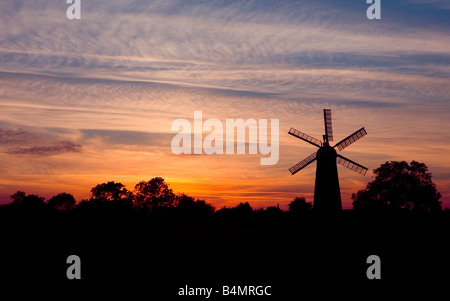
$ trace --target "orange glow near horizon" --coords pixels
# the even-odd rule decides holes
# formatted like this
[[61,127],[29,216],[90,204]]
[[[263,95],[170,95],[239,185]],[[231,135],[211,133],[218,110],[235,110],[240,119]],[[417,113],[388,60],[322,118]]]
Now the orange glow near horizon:
[[[91,168],[93,174],[86,174],[80,162],[74,166],[64,165],[72,169],[72,173],[65,173],[64,169],[48,172],[17,176],[12,175],[2,183],[5,194],[2,197],[2,203],[9,203],[9,196],[18,190],[23,190],[27,193],[45,196],[47,199],[60,192],[72,193],[78,201],[89,198],[91,188],[100,183],[111,181],[122,182],[129,191],[140,181],[147,181],[154,177],[162,176],[175,193],[184,193],[212,204],[217,209],[235,206],[241,202],[248,202],[255,209],[279,205],[281,209],[287,210],[290,202],[297,196],[304,196],[308,202],[313,202],[315,169],[315,162],[300,172],[292,176],[287,169],[315,148],[287,135],[280,140],[292,143],[281,148],[279,164],[272,166],[259,166],[260,155],[201,155],[150,154],[143,152],[139,155],[128,151],[112,150],[105,152],[100,159],[95,152],[78,153],[59,155],[60,159],[65,162],[72,162],[83,158],[85,164]],[[371,168],[365,177],[338,165],[342,200],[344,209],[352,208],[351,194],[363,188],[372,178]],[[359,152],[351,155],[350,147],[347,156],[371,167],[366,161],[373,162],[364,152],[365,137],[354,146]],[[52,157],[34,158],[34,164],[38,166]],[[286,157],[290,150],[299,150],[297,155]],[[17,159],[27,162],[30,158],[25,155]],[[436,181],[439,191],[446,193],[441,189],[442,182]],[[444,193],[443,206],[449,205]]]

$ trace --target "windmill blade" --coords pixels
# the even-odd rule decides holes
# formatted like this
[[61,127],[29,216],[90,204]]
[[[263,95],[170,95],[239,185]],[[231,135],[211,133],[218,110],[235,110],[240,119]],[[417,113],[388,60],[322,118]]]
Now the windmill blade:
[[291,135],[301,139],[315,146],[320,148],[322,146],[322,142],[319,140],[310,136],[295,129],[291,127],[288,133]]
[[325,131],[326,141],[333,141],[332,121],[331,114],[331,109],[324,109],[324,115]]
[[336,147],[341,151],[364,136],[368,134],[367,133],[364,127],[354,133],[350,135],[336,144],[334,147]]
[[368,168],[365,167],[353,161],[338,154],[337,155],[336,162],[354,171],[363,175],[365,175],[368,169]]
[[309,156],[301,161],[290,168],[289,169],[289,170],[291,173],[293,175],[310,164],[316,160],[316,152],[315,152]]

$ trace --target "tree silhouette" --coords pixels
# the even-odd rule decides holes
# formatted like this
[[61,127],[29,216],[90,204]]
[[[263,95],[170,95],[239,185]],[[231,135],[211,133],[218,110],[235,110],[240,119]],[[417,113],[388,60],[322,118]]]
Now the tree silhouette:
[[45,204],[44,202],[45,198],[32,194],[31,194],[27,196],[26,197],[21,205],[27,208],[34,209],[41,209],[43,208]]
[[147,182],[143,181],[139,182],[135,187],[135,205],[139,208],[143,208],[149,210],[155,210],[174,207],[176,202],[176,198],[175,195],[163,178],[159,177],[155,177]]
[[288,205],[289,209],[289,212],[293,214],[302,214],[312,209],[312,205],[310,202],[306,202],[306,199],[303,197],[295,197],[293,201]]
[[10,196],[11,200],[12,200],[12,204],[21,204],[26,197],[26,193],[23,191],[17,191],[17,192]]
[[48,206],[55,209],[60,210],[70,210],[74,208],[76,202],[74,197],[70,194],[68,194],[64,192],[65,193],[60,193],[54,196],[48,200],[47,205]]
[[250,204],[247,202],[243,203],[241,203],[235,207],[231,209],[232,213],[234,215],[243,217],[248,216],[254,213],[252,208]]
[[38,210],[44,208],[45,204],[44,202],[45,198],[32,194],[28,195],[27,196],[25,192],[21,191],[17,191],[17,192],[10,196],[10,197],[12,201],[11,206],[16,207],[23,208],[33,210]]
[[90,201],[103,201],[105,202],[110,201],[115,202],[132,203],[132,193],[125,188],[125,185],[119,182],[115,183],[114,181],[109,181],[109,182],[96,185],[96,186],[91,189],[91,196]]
[[215,207],[204,200],[196,200],[195,204],[195,208],[196,212],[198,212],[202,214],[211,214],[215,212]]
[[237,206],[230,208],[225,206],[219,210],[215,213],[215,216],[220,218],[220,219],[224,218],[226,219],[231,218],[235,220],[246,220],[251,217],[255,215],[255,210],[254,212],[251,206],[248,202],[242,203],[242,202],[237,205]]
[[441,195],[437,190],[435,185],[432,181],[432,175],[425,164],[413,161],[409,164],[404,161],[391,161],[383,164],[378,168],[374,170],[375,178],[372,182],[368,183],[365,189],[359,191],[352,195],[354,210],[370,210],[375,211],[402,209],[419,212],[440,211],[441,207],[440,199]]
[[268,218],[274,218],[279,217],[283,215],[283,211],[278,207],[280,206],[270,206],[266,208],[262,208],[255,211],[258,216],[260,216]]
[[195,199],[183,193],[177,196],[177,209],[179,209],[183,211],[192,210],[195,206]]
[[92,222],[95,218],[97,220],[93,223],[102,223],[108,220],[116,220],[115,226],[120,225],[117,223],[120,219],[123,223],[125,217],[131,214],[133,207],[133,193],[125,188],[125,185],[119,182],[109,181],[109,182],[96,185],[96,186],[91,189],[91,197],[88,199],[84,199],[76,205],[75,212],[88,217]]
[[194,198],[187,195],[183,193],[177,196],[177,205],[176,207],[178,211],[184,214],[205,215],[211,214],[214,213],[215,209],[213,206],[207,203],[203,200],[195,200]]

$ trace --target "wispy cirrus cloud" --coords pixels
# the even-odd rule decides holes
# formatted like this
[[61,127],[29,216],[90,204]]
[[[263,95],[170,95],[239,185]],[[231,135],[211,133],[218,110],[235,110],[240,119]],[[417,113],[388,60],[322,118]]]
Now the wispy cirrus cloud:
[[38,156],[54,155],[69,152],[79,152],[81,146],[72,143],[67,141],[62,141],[64,142],[59,142],[53,145],[47,146],[42,146],[20,147],[15,147],[11,148],[6,151],[8,154],[19,155],[40,155]]
[[68,141],[57,141],[50,139],[47,137],[43,137],[21,129],[4,129],[0,128],[0,148],[4,150],[5,153],[13,155],[26,155],[47,156],[60,154],[70,152],[80,152],[81,146]]
[[[448,53],[444,50],[449,48],[448,23],[439,28],[415,27],[413,23],[391,18],[376,24],[367,22],[364,12],[366,7],[362,5],[339,4],[329,1],[280,1],[275,4],[268,1],[249,1],[244,4],[238,1],[230,1],[225,4],[202,2],[166,1],[168,3],[132,1],[109,1],[107,6],[96,3],[86,3],[83,8],[83,20],[77,23],[64,20],[64,7],[44,5],[39,1],[31,3],[23,3],[13,17],[7,15],[2,21],[8,30],[1,35],[0,59],[4,64],[3,70],[10,71],[24,64],[29,68],[41,72],[65,72],[69,74],[87,76],[86,69],[90,70],[90,77],[105,70],[130,77],[145,76],[151,81],[153,71],[173,71],[173,75],[197,69],[205,71],[235,69],[235,64],[288,64],[292,66],[336,66],[340,68],[369,67],[400,67],[403,62],[419,64],[415,71],[440,65],[439,57],[443,56],[448,67]],[[8,11],[10,1],[6,1],[4,11]],[[37,21],[41,26],[35,27]]]

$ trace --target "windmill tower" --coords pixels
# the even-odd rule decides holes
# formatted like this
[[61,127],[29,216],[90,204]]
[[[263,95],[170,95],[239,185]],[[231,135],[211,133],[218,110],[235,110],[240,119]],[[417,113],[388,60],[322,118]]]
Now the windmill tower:
[[325,136],[323,134],[323,142],[293,128],[289,129],[289,134],[307,142],[319,148],[317,152],[315,152],[290,168],[289,171],[293,175],[313,162],[317,160],[314,197],[314,209],[322,211],[338,211],[342,210],[337,164],[338,163],[360,174],[365,175],[368,169],[365,167],[341,155],[337,154],[335,148],[341,151],[367,134],[366,129],[362,128],[345,138],[332,147],[328,144],[333,140],[331,113],[331,109],[324,109]]

